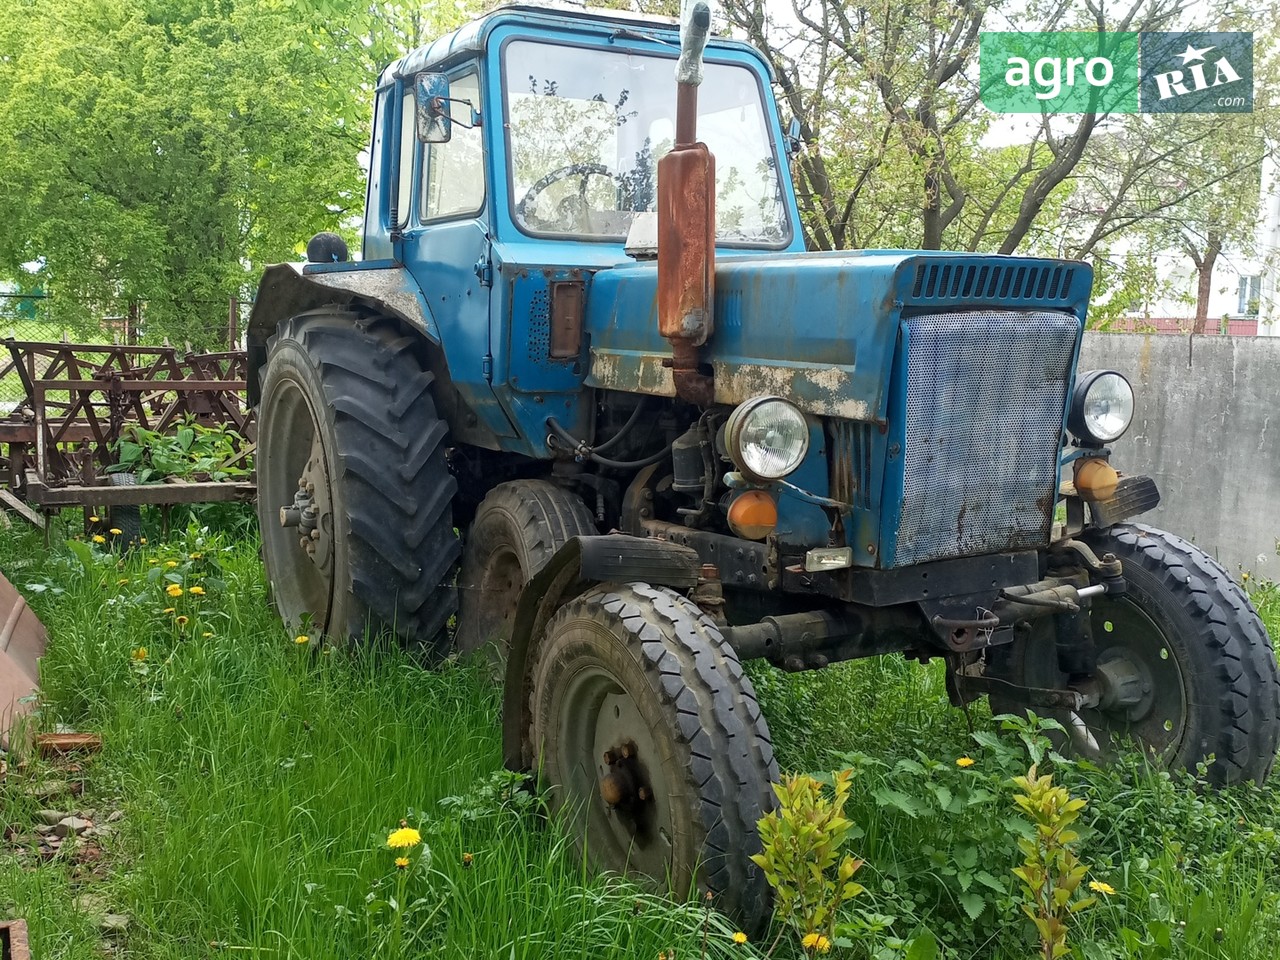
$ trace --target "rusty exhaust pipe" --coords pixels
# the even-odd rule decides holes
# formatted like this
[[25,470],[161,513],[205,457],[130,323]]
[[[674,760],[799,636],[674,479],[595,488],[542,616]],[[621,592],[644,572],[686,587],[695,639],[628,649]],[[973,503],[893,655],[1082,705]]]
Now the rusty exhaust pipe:
[[670,361],[677,397],[700,407],[708,407],[715,397],[712,376],[700,369],[698,348],[707,342],[713,330],[715,215],[715,159],[706,145],[696,141],[697,111],[697,90],[702,78],[702,58],[710,27],[710,8],[706,2],[691,3],[681,30],[681,53],[676,67],[677,93],[674,146],[658,163],[657,170],[658,256],[658,316],[661,335],[672,343],[673,353]]

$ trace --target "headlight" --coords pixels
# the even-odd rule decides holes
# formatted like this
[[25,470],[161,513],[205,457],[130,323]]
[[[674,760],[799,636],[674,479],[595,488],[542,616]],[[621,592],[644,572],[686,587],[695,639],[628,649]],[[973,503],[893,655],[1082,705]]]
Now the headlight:
[[725,429],[725,442],[730,457],[742,473],[752,480],[759,481],[777,480],[793,472],[801,463],[807,452],[809,440],[809,428],[802,413],[792,403],[777,397],[752,398],[738,406],[730,416]]
[[1134,411],[1134,394],[1131,386],[1125,377],[1114,371],[1090,371],[1078,376],[1067,424],[1071,432],[1080,439],[1097,443],[1106,443],[1116,440],[1125,433],[1131,422]]

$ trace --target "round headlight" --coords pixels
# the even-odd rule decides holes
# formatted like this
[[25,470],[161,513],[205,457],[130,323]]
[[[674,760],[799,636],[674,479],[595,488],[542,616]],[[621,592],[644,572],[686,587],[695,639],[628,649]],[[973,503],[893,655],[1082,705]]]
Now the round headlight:
[[1069,429],[1077,438],[1098,443],[1106,443],[1116,440],[1125,433],[1131,422],[1134,411],[1134,394],[1131,386],[1125,377],[1114,371],[1090,371],[1078,376],[1068,422]]
[[801,463],[807,452],[809,440],[809,428],[801,411],[790,402],[776,397],[759,397],[744,402],[735,409],[726,424],[725,441],[729,455],[740,471],[750,479],[758,481],[777,480],[793,472]]

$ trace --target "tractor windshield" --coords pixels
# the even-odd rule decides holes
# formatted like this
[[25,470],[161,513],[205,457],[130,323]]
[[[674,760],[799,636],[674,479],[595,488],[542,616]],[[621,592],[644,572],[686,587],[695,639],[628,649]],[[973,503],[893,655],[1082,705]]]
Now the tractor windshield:
[[[636,213],[656,210],[656,164],[673,145],[676,88],[673,59],[614,50],[557,46],[529,41],[513,41],[505,46],[506,124],[508,130],[513,212],[518,225],[529,234],[624,240]],[[744,66],[708,62],[699,91],[698,137],[716,155],[716,234],[721,242],[773,247],[788,243],[790,230],[758,77]]]

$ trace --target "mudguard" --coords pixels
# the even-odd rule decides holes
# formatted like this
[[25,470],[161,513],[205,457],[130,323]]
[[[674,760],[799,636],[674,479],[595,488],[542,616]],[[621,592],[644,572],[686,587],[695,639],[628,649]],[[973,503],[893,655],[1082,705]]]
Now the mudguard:
[[596,582],[643,582],[687,590],[697,585],[701,562],[695,550],[663,540],[613,534],[570,539],[525,587],[519,598],[507,660],[503,701],[503,765],[514,771],[530,770],[535,761],[525,737],[529,728],[530,654],[558,607]]
[[247,334],[249,371],[248,392],[250,405],[258,404],[260,383],[258,371],[266,361],[267,343],[281,320],[305,311],[327,306],[342,307],[362,305],[390,314],[416,329],[438,347],[441,343],[439,333],[417,283],[402,264],[389,260],[331,264],[277,264],[266,269],[260,282],[250,315]]

